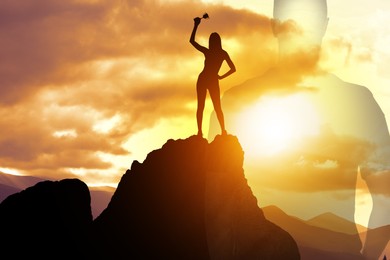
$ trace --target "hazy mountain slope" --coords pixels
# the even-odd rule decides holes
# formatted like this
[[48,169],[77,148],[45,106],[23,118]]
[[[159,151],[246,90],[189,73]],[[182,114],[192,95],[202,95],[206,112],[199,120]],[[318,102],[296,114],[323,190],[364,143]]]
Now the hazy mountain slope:
[[360,240],[358,235],[351,235],[322,228],[310,225],[304,221],[288,215],[275,206],[269,206],[262,208],[266,217],[290,233],[296,241],[300,249],[302,260],[318,259],[312,257],[315,255],[320,259],[338,259],[343,260],[362,259],[360,252],[361,247]]
[[307,223],[314,226],[320,227],[334,231],[349,234],[356,234],[356,228],[360,231],[364,231],[365,227],[362,226],[353,222],[347,220],[332,213],[325,213],[306,221],[306,223]]

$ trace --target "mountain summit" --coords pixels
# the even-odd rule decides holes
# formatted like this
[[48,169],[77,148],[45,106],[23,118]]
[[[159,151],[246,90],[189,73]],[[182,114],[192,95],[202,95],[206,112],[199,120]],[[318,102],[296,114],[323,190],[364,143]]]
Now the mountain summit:
[[94,222],[93,227],[97,256],[126,257],[130,259],[241,259],[301,259],[295,242],[288,233],[266,219],[245,179],[243,168],[244,154],[236,136],[218,136],[209,144],[205,139],[195,136],[182,140],[170,140],[161,148],[150,153],[142,164],[134,160],[131,168],[123,176],[108,206]]
[[[90,196],[85,190],[86,185],[76,180],[63,180],[58,183],[47,181],[10,196],[0,204],[0,222],[8,228],[2,233],[1,254],[11,254],[16,256],[48,258],[63,254],[81,259],[174,259],[198,260],[285,259],[300,259],[300,254],[295,240],[283,229],[266,219],[245,178],[243,167],[244,153],[236,136],[218,136],[210,143],[198,136],[192,136],[186,139],[169,140],[159,149],[150,152],[144,162],[133,161],[131,168],[123,176],[106,209],[95,219],[91,218]],[[59,252],[55,252],[54,247],[44,248],[55,244]],[[45,222],[49,215],[52,221]],[[65,239],[66,243],[55,243]],[[22,238],[15,242],[16,237]],[[72,243],[72,236],[76,241]]]

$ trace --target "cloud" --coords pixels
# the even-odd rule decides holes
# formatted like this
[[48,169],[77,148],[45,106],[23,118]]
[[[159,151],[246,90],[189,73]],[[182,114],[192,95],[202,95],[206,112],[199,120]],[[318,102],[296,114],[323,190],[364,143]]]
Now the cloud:
[[195,2],[181,2],[164,4],[154,1],[98,1],[94,3],[72,1],[57,3],[51,1],[42,0],[38,1],[25,1],[20,5],[7,0],[1,7],[0,12],[2,16],[1,26],[4,33],[7,37],[3,37],[0,43],[2,58],[2,69],[1,82],[3,93],[0,102],[16,102],[23,98],[36,89],[49,84],[64,84],[78,80],[88,79],[95,74],[84,67],[97,60],[117,59],[123,57],[141,58],[145,60],[158,62],[166,59],[180,60],[193,57],[193,51],[188,42],[190,31],[192,27],[192,17],[206,9],[210,10],[212,22],[207,21],[199,31],[199,37],[207,37],[211,30],[217,30],[227,37],[234,37],[245,34],[261,33],[268,29],[267,18],[245,11],[238,11],[225,6],[199,4]]
[[[0,103],[0,166],[40,175],[62,177],[80,175],[83,170],[85,178],[114,179],[101,173],[116,168],[115,161],[103,160],[101,154],[122,157],[132,153],[122,146],[134,133],[153,126],[163,118],[180,116],[192,118],[194,113],[187,105],[196,100],[195,85],[197,76],[203,65],[202,56],[188,43],[193,23],[192,19],[207,11],[211,18],[201,24],[197,40],[206,46],[208,34],[218,31],[238,70],[234,78],[225,80],[222,84],[224,88],[266,68],[273,57],[272,47],[273,41],[268,18],[245,10],[236,10],[220,4],[213,5],[190,1],[169,2],[132,0],[126,1],[68,1],[56,2],[45,0],[28,0],[23,2],[3,1],[0,7],[0,26],[3,36],[0,40],[0,83],[2,92]],[[108,130],[100,131],[98,125],[102,125]]]
[[327,160],[323,162],[317,162],[319,161],[314,162],[313,165],[315,168],[326,169],[334,169],[338,168],[338,162],[334,160]]
[[293,147],[287,152],[270,157],[258,158],[254,160],[246,162],[247,166],[246,171],[249,172],[252,179],[256,186],[276,189],[285,191],[302,192],[347,191],[351,191],[355,190],[356,184],[356,178],[358,174],[358,165],[362,164],[369,156],[372,151],[372,146],[367,141],[350,136],[344,136],[335,134],[327,129],[323,129],[320,134],[312,137],[306,137],[297,147]]
[[368,159],[365,164],[360,167],[361,176],[365,181],[371,194],[380,195],[390,196],[390,188],[389,184],[390,178],[390,144],[384,144],[379,150],[378,148],[374,154],[373,152]]
[[[120,147],[120,143],[114,138],[110,138],[110,133],[104,135],[92,130],[93,117],[98,117],[92,113],[86,113],[85,109],[74,107],[65,111],[55,106],[47,106],[43,103],[41,104],[25,104],[31,108],[35,108],[27,113],[23,107],[10,108],[2,116],[2,120],[0,123],[1,132],[0,145],[0,153],[3,164],[7,162],[13,162],[8,166],[13,167],[17,164],[17,168],[28,169],[28,167],[47,168],[56,168],[56,161],[65,163],[58,163],[57,167],[67,167],[65,158],[69,159],[68,164],[74,164],[80,167],[107,167],[107,164],[102,165],[101,161],[91,155],[98,151],[102,151],[114,154],[127,154],[127,152]],[[73,135],[57,136],[53,134],[57,131],[65,130],[71,129],[74,133]],[[82,157],[87,157],[84,165],[81,163]],[[70,158],[72,153],[75,158]],[[88,157],[96,159],[88,159]],[[84,156],[77,156],[84,154]]]
[[[96,5],[76,2],[55,2],[43,0],[33,1],[28,0],[21,3],[10,1],[3,2],[0,8],[1,22],[1,27],[5,36],[0,41],[0,50],[2,58],[1,65],[2,69],[0,75],[3,94],[0,100],[1,103],[12,103],[25,98],[42,85],[58,80],[58,73],[64,72],[64,67],[85,60],[92,56],[89,48],[93,40],[93,35],[103,28],[102,23],[106,15],[105,10],[107,6],[100,4]],[[93,49],[103,49],[101,43]]]

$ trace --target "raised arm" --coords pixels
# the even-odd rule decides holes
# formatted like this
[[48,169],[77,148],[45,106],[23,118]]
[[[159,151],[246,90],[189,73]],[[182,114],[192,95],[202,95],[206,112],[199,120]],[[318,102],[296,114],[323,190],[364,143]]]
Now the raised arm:
[[235,66],[227,52],[226,53],[226,57],[225,59],[227,63],[230,68],[231,69],[224,74],[220,76],[217,77],[220,79],[220,80],[227,77],[228,76],[235,72],[236,72],[236,70]]
[[204,53],[207,49],[196,42],[195,38],[197,29],[201,21],[201,18],[197,17],[195,18],[194,19],[194,26],[191,35],[190,39],[190,43],[198,50],[203,53]]

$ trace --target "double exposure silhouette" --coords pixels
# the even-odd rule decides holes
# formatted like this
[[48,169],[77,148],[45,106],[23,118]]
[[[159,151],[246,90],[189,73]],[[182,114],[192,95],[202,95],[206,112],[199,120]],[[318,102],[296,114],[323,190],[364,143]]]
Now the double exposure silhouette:
[[[379,162],[383,167],[386,163],[380,160],[389,143],[389,134],[384,114],[371,93],[366,87],[347,82],[320,68],[321,44],[329,21],[326,0],[274,0],[274,16],[271,22],[273,32],[278,41],[279,51],[277,64],[262,74],[226,91],[221,101],[227,115],[225,119],[229,125],[229,129],[238,136],[246,153],[246,169],[256,174],[248,175],[249,181],[261,191],[262,203],[277,205],[288,212],[304,214],[307,218],[330,212],[353,222],[355,221],[355,207],[356,191],[359,169],[370,191],[378,190],[380,179],[372,162]],[[389,238],[381,234],[368,231],[366,241],[363,247],[356,225],[350,225],[342,244],[330,243],[325,238],[315,237],[311,240],[318,240],[316,251],[308,250],[307,245],[300,241],[302,259],[363,259],[378,259]],[[373,196],[373,206],[369,228],[373,226],[374,218],[380,216],[388,216],[389,208],[374,201],[381,196]],[[208,138],[212,141],[217,131],[215,114],[212,113]],[[335,225],[328,228],[338,231]],[[339,258],[340,250],[345,254]]]
[[[209,49],[196,42],[195,38],[198,26],[201,22],[201,18],[197,17],[194,20],[194,26],[191,35],[190,42],[196,49],[204,54],[205,58],[204,67],[201,73],[199,74],[196,86],[197,94],[197,110],[196,114],[198,131],[199,136],[203,136],[202,129],[203,111],[205,106],[205,102],[207,91],[208,89],[220,126],[223,135],[226,134],[223,111],[221,107],[220,96],[219,80],[223,79],[236,71],[235,66],[226,51],[222,49],[221,36],[215,32],[210,35],[209,40]],[[225,60],[231,69],[221,76],[218,73],[224,60]],[[209,18],[205,14],[202,18]]]

